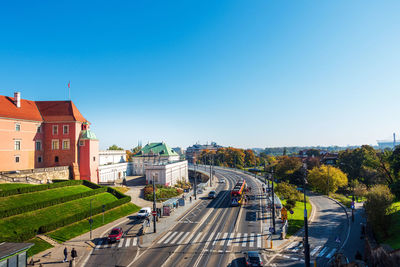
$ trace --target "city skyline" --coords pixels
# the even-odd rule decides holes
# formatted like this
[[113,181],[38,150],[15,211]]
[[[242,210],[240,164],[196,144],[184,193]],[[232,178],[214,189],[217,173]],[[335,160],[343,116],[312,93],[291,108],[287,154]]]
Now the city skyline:
[[0,95],[12,96],[18,90],[24,100],[68,100],[68,81],[71,85],[71,99],[91,123],[103,150],[114,143],[127,149],[141,143],[164,141],[172,147],[187,147],[197,142],[204,143],[214,141],[222,145],[246,148],[256,147],[353,145],[376,144],[376,140],[391,138],[393,132],[398,132],[397,115],[400,110],[396,100],[400,95],[398,74],[400,58],[398,45],[400,37],[398,10],[400,3],[386,0],[384,5],[370,1],[354,2],[338,1],[334,3],[298,2],[289,4],[260,1],[254,1],[250,4],[237,1],[187,3],[183,1],[175,4],[161,2],[143,3],[116,3],[109,7],[104,1],[96,4],[74,2],[62,3],[33,3],[25,0],[24,4],[9,3],[0,10],[0,23],[3,27],[0,41]]

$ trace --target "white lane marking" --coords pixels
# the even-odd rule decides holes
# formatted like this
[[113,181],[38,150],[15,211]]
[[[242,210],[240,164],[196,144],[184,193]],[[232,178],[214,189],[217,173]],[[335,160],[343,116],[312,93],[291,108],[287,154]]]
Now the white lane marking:
[[240,242],[241,233],[237,233],[237,236],[234,242],[233,241],[233,246],[238,246]]
[[137,244],[137,238],[134,238],[132,244],[132,246],[136,246]]
[[121,239],[118,245],[119,248],[122,247],[124,242],[123,243],[124,239]]
[[329,258],[328,259],[332,257],[336,250],[336,248],[333,248],[331,252],[328,254],[327,254],[325,258]]
[[202,234],[202,232],[199,232],[199,233],[195,238],[192,243],[196,243],[199,238]]
[[207,241],[209,243],[211,243],[212,239],[216,232],[212,232]]
[[223,246],[225,244],[228,233],[224,233],[224,234],[220,242],[220,245]]
[[164,244],[169,243],[172,239],[178,232],[173,232],[164,242]]
[[166,239],[172,232],[169,232],[161,238],[157,243],[159,244],[163,242],[165,238]]
[[246,241],[248,234],[246,233],[245,232],[243,236],[242,247],[246,247],[247,241]]
[[213,244],[212,242],[212,246],[214,246],[218,240],[221,233],[222,232],[218,232],[215,238]]
[[175,237],[170,243],[174,244],[179,238],[180,236],[184,234],[184,232],[180,232],[179,234],[175,236]]
[[[132,239],[128,238],[126,240],[125,247],[128,247],[130,244],[130,240]],[[120,241],[120,243],[121,243],[121,242]]]
[[178,244],[182,244],[187,237],[190,233],[191,232],[187,232],[179,241]]
[[293,242],[287,247],[287,249],[291,249],[295,247],[297,245],[301,243],[299,242],[295,242],[297,241]]
[[192,232],[188,238],[188,239],[184,241],[188,243],[190,242],[190,241],[193,237],[195,233],[196,232]]
[[285,258],[291,258],[289,256],[285,255],[280,255]]
[[255,233],[253,233],[249,235],[250,240],[249,245],[249,247],[253,247],[254,245]]
[[261,248],[261,235],[258,235],[257,238],[257,247],[260,248]]
[[314,256],[316,253],[321,247],[322,246],[318,246],[314,248],[310,254],[312,256]]
[[103,239],[100,239],[98,242],[98,243],[95,248],[95,250],[99,249],[103,242]]
[[324,247],[322,250],[322,252],[321,250],[317,257],[322,257],[325,253],[327,251],[328,247]]
[[232,242],[232,238],[233,239],[235,234],[234,233],[230,233],[230,235],[228,237],[228,241],[227,246],[231,246]]

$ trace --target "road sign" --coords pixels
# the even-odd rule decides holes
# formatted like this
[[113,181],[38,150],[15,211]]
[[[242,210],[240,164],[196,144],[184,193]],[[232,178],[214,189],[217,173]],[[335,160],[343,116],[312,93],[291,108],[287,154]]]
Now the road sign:
[[290,214],[294,214],[294,211],[292,210],[290,210]]
[[287,220],[287,209],[284,207],[282,207],[281,212],[281,218],[283,221]]
[[232,205],[237,205],[238,203],[236,199],[234,199],[236,198],[232,199]]
[[269,232],[272,233],[274,232],[274,228],[273,227],[269,227]]
[[156,211],[152,211],[152,215],[155,216],[157,215],[157,212]]

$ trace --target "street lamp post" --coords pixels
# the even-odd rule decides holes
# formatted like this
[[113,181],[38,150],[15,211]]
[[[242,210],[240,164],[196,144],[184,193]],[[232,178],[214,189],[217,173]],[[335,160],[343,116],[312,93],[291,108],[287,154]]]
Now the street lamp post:
[[[154,175],[153,177],[153,212],[156,212],[156,199],[155,182]],[[154,229],[154,233],[156,233],[156,216],[153,215],[153,221]]]
[[272,210],[273,214],[272,214],[273,230],[273,234],[276,234],[275,219],[275,213],[276,215],[275,208],[275,198],[274,189],[274,185],[273,181],[274,181],[273,173],[273,169],[271,169],[271,175],[272,191]]
[[197,177],[196,168],[196,164],[194,164],[194,192],[195,200],[197,200]]
[[310,267],[310,249],[308,241],[308,225],[307,216],[306,197],[306,184],[307,168],[307,164],[305,163],[303,163],[304,173],[303,185],[304,199],[304,226],[305,230],[304,243],[305,263],[305,267]]
[[212,178],[212,170],[211,157],[211,153],[209,157],[210,163],[210,178],[209,176],[210,182],[210,188],[212,185],[212,180],[211,182]]
[[92,222],[93,224],[92,215],[92,203],[93,199],[90,199],[90,217],[89,221],[90,225],[90,240],[92,240]]

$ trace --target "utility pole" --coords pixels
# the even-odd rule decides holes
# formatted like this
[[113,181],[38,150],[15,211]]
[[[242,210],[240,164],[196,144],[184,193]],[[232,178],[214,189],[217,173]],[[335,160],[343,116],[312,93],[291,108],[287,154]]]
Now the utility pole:
[[310,267],[310,249],[308,241],[308,225],[307,216],[306,197],[306,184],[307,168],[307,164],[305,163],[303,164],[304,172],[303,186],[304,198],[304,227],[305,231],[304,242],[305,264],[306,267]]
[[196,164],[194,164],[194,192],[195,200],[197,200],[197,177],[196,168]]
[[89,221],[90,225],[90,240],[92,240],[92,222],[93,224],[92,215],[92,203],[93,199],[90,199],[90,217]]
[[[154,177],[153,175],[153,212],[157,212],[156,205],[156,193],[155,189],[156,191]],[[154,233],[156,233],[156,216],[153,215],[153,221],[154,229]]]
[[271,170],[271,175],[272,191],[272,208],[273,214],[272,218],[273,226],[273,234],[276,234],[275,219],[275,202],[274,185],[273,168]]

